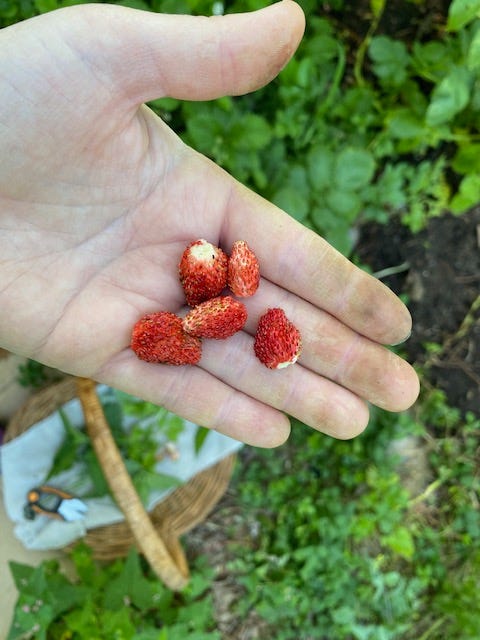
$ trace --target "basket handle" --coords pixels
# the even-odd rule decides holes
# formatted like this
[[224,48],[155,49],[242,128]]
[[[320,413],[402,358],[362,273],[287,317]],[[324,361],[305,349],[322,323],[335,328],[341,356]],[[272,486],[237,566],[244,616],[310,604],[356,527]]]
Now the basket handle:
[[167,544],[159,535],[142,504],[132,482],[110,430],[97,394],[95,381],[84,378],[77,378],[77,388],[83,411],[87,430],[111,491],[118,505],[122,511],[140,550],[144,555],[154,571],[167,587],[176,591],[180,590],[188,583],[189,577],[188,565],[178,540],[169,540]]

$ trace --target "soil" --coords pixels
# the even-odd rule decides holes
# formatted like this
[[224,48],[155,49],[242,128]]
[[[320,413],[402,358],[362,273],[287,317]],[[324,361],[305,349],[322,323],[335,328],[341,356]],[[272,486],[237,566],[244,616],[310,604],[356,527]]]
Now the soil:
[[[451,0],[424,0],[417,2],[406,0],[387,0],[375,33],[387,35],[410,43],[414,40],[421,41],[426,38],[430,38],[443,29]],[[353,40],[361,41],[370,29],[372,22],[371,0],[354,0],[348,2],[348,12],[343,7],[337,11],[331,7],[336,3],[323,2],[319,15],[328,15],[339,22]]]
[[406,296],[413,320],[412,338],[404,345],[406,356],[413,364],[422,365],[428,383],[445,391],[450,404],[464,412],[471,411],[480,416],[480,205],[459,217],[449,214],[433,219],[425,230],[413,236],[401,223],[393,222],[387,226],[371,225],[362,228],[357,254],[396,293]]

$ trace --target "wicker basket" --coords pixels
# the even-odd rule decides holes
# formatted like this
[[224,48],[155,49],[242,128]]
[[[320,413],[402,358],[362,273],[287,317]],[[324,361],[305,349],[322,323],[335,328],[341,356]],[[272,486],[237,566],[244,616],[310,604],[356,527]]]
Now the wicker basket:
[[147,514],[137,495],[106,422],[96,391],[95,382],[80,378],[67,378],[59,383],[45,389],[30,397],[11,419],[7,427],[5,442],[14,439],[39,421],[46,418],[71,399],[78,396],[83,409],[87,430],[115,500],[125,516],[126,521],[101,527],[88,531],[84,539],[98,559],[109,560],[126,554],[133,544],[143,553],[158,576],[170,589],[177,590],[183,588],[188,582],[189,574],[187,562],[178,538],[203,521],[227,489],[231,476],[236,455],[229,455],[218,463],[201,472],[170,494]]

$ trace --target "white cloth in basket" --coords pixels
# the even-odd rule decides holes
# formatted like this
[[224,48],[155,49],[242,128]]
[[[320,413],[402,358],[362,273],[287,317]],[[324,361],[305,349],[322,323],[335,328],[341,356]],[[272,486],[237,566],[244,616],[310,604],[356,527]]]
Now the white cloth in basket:
[[[51,519],[41,515],[32,520],[25,519],[24,508],[28,491],[44,483],[57,449],[61,444],[65,433],[60,415],[56,412],[29,429],[18,437],[1,447],[0,452],[5,507],[9,518],[15,523],[14,533],[27,549],[41,550],[62,548],[80,538],[90,529],[122,521],[124,516],[109,496],[98,498],[81,498],[88,508],[85,518],[72,522]],[[177,461],[167,456],[157,464],[156,471],[178,478],[180,482],[185,482],[201,471],[213,465],[243,447],[242,443],[214,431],[209,432],[199,452],[195,453],[195,436],[198,426],[184,420],[184,427],[176,443],[179,454]],[[74,399],[64,405],[63,410],[72,424],[78,426],[83,425],[83,416],[79,400]],[[149,510],[166,497],[173,489],[151,493],[145,507]],[[56,484],[60,479],[66,491],[79,480],[75,477],[75,469],[61,477],[57,475]],[[99,397],[110,391],[108,387],[98,386]]]

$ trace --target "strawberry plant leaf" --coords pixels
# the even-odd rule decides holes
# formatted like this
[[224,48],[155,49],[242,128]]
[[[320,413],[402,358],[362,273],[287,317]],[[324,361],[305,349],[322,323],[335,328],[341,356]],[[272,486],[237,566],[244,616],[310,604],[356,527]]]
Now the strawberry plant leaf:
[[387,546],[393,551],[407,560],[412,558],[415,551],[415,545],[413,537],[408,528],[404,526],[398,526],[393,532],[386,536],[383,536],[382,541]]
[[333,179],[339,193],[346,191],[356,191],[367,185],[371,180],[375,171],[375,161],[372,155],[368,150],[359,148],[346,148],[338,153],[335,160]]
[[452,161],[452,167],[458,174],[480,173],[480,143],[470,142],[459,147]]
[[230,133],[230,139],[236,149],[249,151],[263,149],[270,141],[272,137],[272,131],[270,126],[266,120],[262,116],[255,114],[247,113],[233,123]]
[[477,29],[470,43],[467,54],[467,65],[470,70],[479,72],[480,68],[480,29]]
[[410,57],[404,43],[400,41],[396,41],[389,37],[383,35],[373,37],[369,47],[368,52],[373,64],[372,69],[375,74],[379,79],[381,83],[388,86],[397,87],[403,84],[408,76],[408,66],[410,61]]
[[458,191],[453,197],[450,204],[450,207],[453,213],[460,214],[466,211],[480,202],[480,173],[478,174],[470,174],[465,176],[460,183]]
[[470,99],[470,95],[473,78],[470,72],[464,67],[456,67],[433,89],[431,100],[426,112],[426,123],[430,126],[434,127],[448,122],[466,107]]
[[320,191],[330,186],[332,182],[334,169],[335,155],[331,149],[323,145],[317,145],[312,147],[307,156],[307,172],[310,184],[313,189]]
[[480,0],[453,0],[449,8],[448,14],[447,29],[451,31],[458,31],[474,19],[480,16]]
[[360,212],[363,204],[362,199],[358,194],[352,191],[341,191],[337,189],[333,189],[326,192],[325,197],[325,201],[331,210],[340,217],[344,218],[348,222],[353,222]]
[[423,118],[421,118],[410,109],[406,107],[401,107],[392,111],[388,114],[386,123],[388,132],[394,138],[402,140],[408,139],[414,141],[414,144],[418,144],[417,141],[425,136],[426,129]]
[[307,197],[291,186],[286,186],[279,189],[274,195],[272,199],[273,203],[288,213],[297,220],[302,221],[305,219],[308,214],[309,208],[309,203]]

